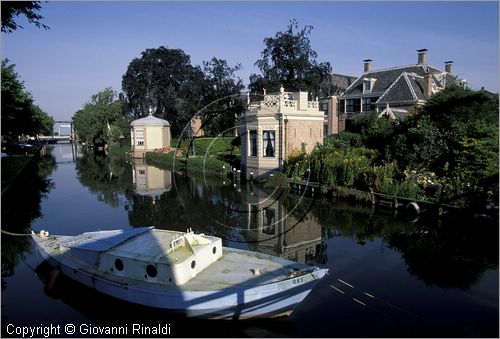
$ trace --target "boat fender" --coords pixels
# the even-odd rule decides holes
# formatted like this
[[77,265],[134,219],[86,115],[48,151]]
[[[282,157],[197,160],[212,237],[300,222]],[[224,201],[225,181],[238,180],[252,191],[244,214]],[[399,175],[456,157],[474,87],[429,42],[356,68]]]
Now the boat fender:
[[260,271],[257,267],[256,269],[250,269],[250,270],[253,274],[254,276],[258,276],[260,275]]
[[45,287],[48,292],[53,291],[57,284],[58,278],[60,277],[61,273],[62,272],[58,269],[53,269],[50,273],[49,278]]
[[416,202],[411,202],[406,205],[406,210],[413,213],[418,214],[420,213],[420,208]]

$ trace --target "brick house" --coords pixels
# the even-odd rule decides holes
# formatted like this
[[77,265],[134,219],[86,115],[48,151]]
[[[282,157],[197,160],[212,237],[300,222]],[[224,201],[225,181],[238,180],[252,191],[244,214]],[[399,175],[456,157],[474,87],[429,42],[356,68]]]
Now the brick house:
[[332,114],[331,120],[337,119],[338,130],[332,129],[332,133],[336,134],[344,130],[349,130],[356,118],[367,112],[376,112],[381,116],[386,115],[393,119],[402,118],[415,111],[426,103],[428,98],[434,93],[454,84],[465,85],[465,80],[456,78],[452,73],[453,61],[447,61],[443,70],[427,65],[427,49],[419,49],[418,53],[417,64],[378,70],[372,70],[372,60],[368,59],[364,60],[364,71],[337,99],[337,115]]
[[292,151],[305,149],[307,153],[311,152],[318,143],[323,144],[323,135],[324,113],[320,111],[318,99],[310,101],[308,97],[308,92],[285,92],[281,86],[280,93],[264,94],[261,101],[251,103],[247,95],[247,110],[242,116],[240,122],[241,148],[241,169],[246,178],[259,180],[268,174],[280,168]]
[[332,134],[336,134],[345,129],[345,125],[344,121],[339,119],[338,112],[338,107],[339,97],[357,78],[353,76],[337,74],[331,74],[329,81],[329,84],[332,89],[331,95],[325,98],[320,98],[320,110],[324,112],[324,119],[323,134],[325,137]]

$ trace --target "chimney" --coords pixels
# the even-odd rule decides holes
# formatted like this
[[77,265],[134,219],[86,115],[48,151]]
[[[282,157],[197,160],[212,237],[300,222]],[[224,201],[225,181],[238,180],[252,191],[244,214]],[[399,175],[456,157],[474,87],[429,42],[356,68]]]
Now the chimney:
[[419,49],[418,51],[417,49],[418,55],[418,64],[423,64],[423,65],[427,64],[427,49]]
[[366,73],[370,72],[372,67],[371,67],[372,65],[371,64],[372,60],[370,59],[365,59],[364,61],[363,59],[364,65],[364,73]]
[[430,97],[432,94],[432,77],[430,72],[426,72],[424,76],[424,94],[426,98]]
[[445,63],[445,72],[451,74],[452,72],[453,65],[453,61],[448,61],[446,62]]

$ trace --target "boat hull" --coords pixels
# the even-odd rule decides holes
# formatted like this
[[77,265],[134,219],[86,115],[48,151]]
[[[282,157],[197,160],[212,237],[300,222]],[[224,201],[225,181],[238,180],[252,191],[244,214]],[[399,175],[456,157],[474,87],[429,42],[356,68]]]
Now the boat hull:
[[[181,313],[188,317],[195,317],[225,319],[246,319],[289,315],[298,304],[307,296],[322,277],[326,274],[327,270],[315,267],[309,273],[276,282],[253,286],[238,286],[215,290],[186,290],[181,286],[173,287],[152,283],[138,283],[122,280],[118,277],[93,270],[76,262],[69,256],[56,257],[47,252],[43,246],[37,246],[44,258],[52,265],[60,270],[63,275],[75,281],[109,296],[132,303]],[[258,254],[262,258],[267,258],[285,263],[292,261],[263,254]],[[252,252],[228,248],[223,248],[224,252],[252,253]]]

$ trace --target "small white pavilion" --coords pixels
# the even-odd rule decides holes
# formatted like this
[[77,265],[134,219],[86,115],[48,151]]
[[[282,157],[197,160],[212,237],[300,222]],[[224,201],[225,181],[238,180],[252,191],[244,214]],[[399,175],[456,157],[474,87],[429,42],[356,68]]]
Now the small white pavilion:
[[146,152],[151,152],[157,149],[169,146],[171,141],[170,124],[167,120],[157,118],[152,115],[152,109],[150,108],[148,117],[138,119],[131,122],[131,154],[133,158],[144,158]]

